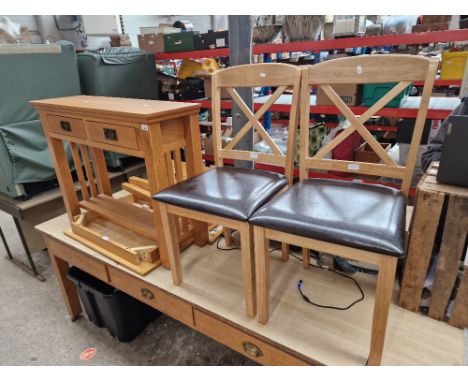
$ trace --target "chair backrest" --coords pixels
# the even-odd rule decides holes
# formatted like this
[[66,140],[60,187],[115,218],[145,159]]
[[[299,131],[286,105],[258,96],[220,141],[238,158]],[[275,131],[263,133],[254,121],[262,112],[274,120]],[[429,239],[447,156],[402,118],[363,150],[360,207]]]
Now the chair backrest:
[[[285,174],[290,184],[292,183],[296,133],[299,120],[298,114],[300,89],[301,68],[286,64],[270,63],[266,64],[252,64],[236,66],[216,72],[212,77],[212,101],[214,156],[216,166],[222,166],[224,159],[244,160],[281,166],[285,166]],[[287,153],[283,153],[279,147],[271,138],[259,120],[271,106],[286,90],[292,88],[292,100],[288,130]],[[232,140],[223,149],[221,139],[221,89],[225,89],[249,121],[234,135]],[[277,88],[260,108],[254,114],[236,92],[235,87],[273,87]],[[244,150],[237,150],[236,146],[251,129],[256,130],[264,141],[271,149],[273,153],[266,153]]]
[[[301,180],[307,178],[309,169],[328,170],[389,177],[402,180],[401,190],[407,197],[423,130],[430,98],[438,65],[438,60],[408,55],[370,55],[337,59],[304,68],[301,85],[301,104],[300,111],[301,115],[300,132],[300,174]],[[424,81],[424,86],[415,124],[406,166],[399,166],[386,152],[364,125],[367,120],[378,113],[385,105],[410,85],[414,81]],[[313,156],[309,157],[310,85],[315,85],[323,91],[349,122],[350,126],[325,145]],[[392,89],[362,114],[358,116],[346,105],[333,89],[334,84],[365,84],[367,83],[398,83]],[[324,159],[329,153],[355,131],[360,134],[367,143],[384,163],[368,163],[352,161]]]

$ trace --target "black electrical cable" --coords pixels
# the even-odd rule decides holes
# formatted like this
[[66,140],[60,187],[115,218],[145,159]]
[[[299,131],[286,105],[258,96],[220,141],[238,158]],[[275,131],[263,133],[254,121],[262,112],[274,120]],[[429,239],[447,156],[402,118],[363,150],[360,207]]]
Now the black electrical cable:
[[[310,300],[308,296],[303,293],[302,289],[303,281],[299,279],[297,286],[299,292],[304,301],[314,306],[321,308],[339,310],[343,311],[349,309],[356,304],[364,300],[365,295],[359,283],[352,277],[336,271],[334,270],[325,268],[311,264],[310,266],[324,270],[330,271],[343,277],[350,279],[354,282],[358,289],[361,295],[359,298],[347,306],[345,307],[341,307],[329,305],[324,305],[316,303]],[[291,253],[289,254],[298,260],[302,261],[303,259]],[[271,252],[280,248],[276,248],[269,251]]]

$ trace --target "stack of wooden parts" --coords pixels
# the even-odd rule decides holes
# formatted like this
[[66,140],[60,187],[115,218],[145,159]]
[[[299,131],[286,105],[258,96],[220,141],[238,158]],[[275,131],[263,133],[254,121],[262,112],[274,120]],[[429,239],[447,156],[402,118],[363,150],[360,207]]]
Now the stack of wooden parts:
[[[401,307],[417,312],[420,308],[422,294],[440,220],[444,218],[443,211],[444,203],[447,203],[447,208],[440,247],[431,294],[428,313],[430,317],[440,320],[448,319],[449,324],[461,328],[468,327],[468,267],[465,250],[468,228],[468,188],[454,186],[438,183],[436,179],[437,166],[433,166],[422,178],[418,186],[408,249],[399,301]],[[457,283],[457,275],[462,274],[461,280],[452,306],[450,302],[454,294],[454,289]]]

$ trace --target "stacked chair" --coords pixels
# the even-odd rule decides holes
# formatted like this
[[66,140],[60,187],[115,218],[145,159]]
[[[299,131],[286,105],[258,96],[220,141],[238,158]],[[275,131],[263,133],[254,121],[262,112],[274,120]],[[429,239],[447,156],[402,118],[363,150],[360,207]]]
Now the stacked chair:
[[[182,284],[182,277],[180,259],[173,219],[171,215],[175,215],[222,225],[240,231],[241,241],[242,273],[247,315],[254,318],[256,306],[255,298],[253,228],[248,222],[249,217],[275,194],[292,184],[295,137],[298,119],[298,106],[301,72],[300,68],[285,64],[259,64],[233,67],[217,72],[212,81],[214,152],[216,168],[168,188],[157,194],[155,198],[159,203],[165,230],[164,234],[173,280],[176,285]],[[292,88],[293,98],[288,129],[288,153],[283,153],[268,135],[259,120],[269,108],[288,88]],[[221,139],[221,89],[226,89],[232,98],[239,106],[248,119],[246,123],[229,144],[222,148]],[[236,87],[260,87],[269,86],[278,88],[263,106],[254,115],[235,90]],[[236,146],[247,133],[254,128],[271,148],[273,153],[260,153],[243,150],[236,150]],[[224,166],[224,159],[245,160],[272,164],[285,167],[285,175],[268,171]]]
[[[407,198],[438,65],[437,60],[407,55],[376,55],[338,59],[300,69],[280,64],[262,64],[234,67],[216,73],[213,77],[213,126],[215,137],[215,169],[168,188],[154,196],[160,202],[162,218],[165,223],[164,238],[169,249],[168,255],[174,283],[179,285],[182,280],[179,253],[172,214],[210,222],[215,222],[240,231],[241,239],[242,272],[248,317],[253,317],[258,309],[258,321],[266,325],[269,317],[269,240],[282,241],[283,259],[287,260],[287,245],[292,244],[303,248],[303,264],[308,267],[310,249],[345,258],[377,265],[379,269],[376,290],[368,365],[377,365],[381,363],[389,310],[394,285],[397,260],[405,255],[405,221]],[[365,122],[414,81],[425,81],[406,166],[397,165],[364,126]],[[320,87],[350,123],[349,127],[319,150],[313,157],[309,156],[310,85]],[[289,86],[293,88],[293,97],[288,131],[289,135],[287,154],[281,153],[265,132],[258,120],[268,108]],[[357,117],[333,90],[334,84],[390,83],[397,83],[394,88],[361,115]],[[225,87],[249,120],[229,145],[221,150],[220,89]],[[325,159],[328,154],[354,132],[359,133],[381,159],[381,163],[370,163]],[[328,171],[340,171],[402,180],[400,189],[355,181],[320,179],[308,179],[309,169]],[[240,86],[270,86],[278,88],[261,108],[253,115],[233,89]],[[272,154],[233,150],[243,135],[253,126],[272,149]],[[265,171],[222,167],[225,158],[275,164],[285,167],[285,177]],[[300,181],[292,186],[294,147],[299,99],[300,107]],[[298,98],[298,80],[301,76],[300,94]],[[256,289],[256,303],[253,294]]]

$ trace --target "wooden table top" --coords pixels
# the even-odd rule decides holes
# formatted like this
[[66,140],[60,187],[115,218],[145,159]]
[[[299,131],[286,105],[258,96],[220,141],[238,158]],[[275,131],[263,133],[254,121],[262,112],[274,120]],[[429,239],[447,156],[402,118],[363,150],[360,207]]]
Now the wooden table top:
[[[216,249],[216,245],[208,245],[202,248],[193,245],[183,252],[181,257],[184,282],[179,286],[173,285],[170,271],[160,267],[145,276],[140,276],[63,234],[64,229],[69,229],[69,222],[66,214],[37,226],[39,230],[48,236],[149,283],[165,291],[217,315],[263,337],[324,364],[331,365],[365,365],[369,350],[372,314],[375,296],[376,277],[359,273],[355,275],[365,294],[365,299],[345,312],[313,307],[304,302],[297,291],[297,280],[304,279],[304,290],[313,300],[323,304],[344,306],[359,295],[351,281],[330,272],[311,267],[307,270],[302,267],[302,262],[292,258],[286,263],[282,262],[280,251],[271,252],[271,315],[267,325],[260,325],[256,319],[248,318],[245,313],[241,272],[240,250],[225,252]],[[382,365],[463,365],[463,331],[447,324],[404,309],[392,302],[390,309],[387,337]]]
[[110,97],[80,95],[74,96],[29,101],[31,105],[39,109],[52,108],[56,110],[90,112],[99,112],[99,113],[120,115],[129,117],[150,118],[164,117],[175,113],[197,111],[200,109],[200,105],[195,103],[176,102],[172,101],[148,100],[128,98]]

